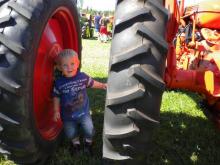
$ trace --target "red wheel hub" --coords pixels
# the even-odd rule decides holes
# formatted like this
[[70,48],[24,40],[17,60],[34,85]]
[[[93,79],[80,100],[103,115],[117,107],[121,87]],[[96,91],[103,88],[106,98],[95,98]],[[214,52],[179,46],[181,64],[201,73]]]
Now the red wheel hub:
[[77,27],[74,18],[71,13],[68,9],[64,7],[60,7],[54,12],[48,21],[46,27],[45,25],[44,31],[41,37],[35,64],[34,68],[33,91],[34,111],[34,115],[38,130],[43,138],[47,140],[52,140],[56,138],[59,134],[62,128],[62,124],[61,120],[54,122],[53,119],[54,112],[53,108],[53,104],[51,95],[53,86],[54,76],[54,69],[55,59],[60,49],[71,48],[78,52],[79,43],[78,38]]

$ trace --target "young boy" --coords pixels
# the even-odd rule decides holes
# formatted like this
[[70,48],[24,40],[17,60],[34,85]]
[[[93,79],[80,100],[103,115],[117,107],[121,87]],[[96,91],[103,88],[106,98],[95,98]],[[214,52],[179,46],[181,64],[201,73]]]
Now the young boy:
[[94,80],[83,72],[78,71],[79,61],[77,53],[71,49],[65,49],[59,53],[58,58],[58,69],[62,71],[62,76],[56,80],[55,80],[53,92],[54,112],[55,110],[54,120],[57,121],[60,117],[60,113],[62,118],[65,133],[72,143],[74,152],[78,152],[80,149],[80,145],[78,127],[80,126],[83,132],[84,144],[84,151],[91,155],[92,155],[92,138],[94,134],[94,129],[91,117],[89,111],[90,111],[89,104],[89,100],[87,95],[86,88],[91,88],[106,89],[106,84],[98,82]]

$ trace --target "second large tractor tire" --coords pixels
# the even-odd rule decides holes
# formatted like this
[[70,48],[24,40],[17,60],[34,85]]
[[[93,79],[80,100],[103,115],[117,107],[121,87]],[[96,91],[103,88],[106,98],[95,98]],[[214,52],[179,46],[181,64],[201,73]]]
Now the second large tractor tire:
[[143,163],[145,155],[152,150],[151,144],[154,128],[158,126],[159,122],[160,107],[162,96],[165,86],[163,79],[165,68],[166,57],[168,46],[165,40],[165,29],[168,18],[168,12],[163,6],[163,0],[118,0],[116,6],[114,31],[111,48],[110,65],[108,80],[108,87],[106,99],[106,104],[104,118],[103,143],[103,155],[105,162],[111,162],[112,159],[120,164],[124,162],[127,164]]
[[54,113],[52,103],[51,93],[54,77],[54,65],[57,54],[61,49],[72,48],[80,54],[81,48],[80,30],[76,5],[73,0],[1,0],[0,3],[0,152],[6,155],[16,163],[21,164],[43,164],[51,153],[55,150],[62,128],[62,121],[56,122],[52,121]]

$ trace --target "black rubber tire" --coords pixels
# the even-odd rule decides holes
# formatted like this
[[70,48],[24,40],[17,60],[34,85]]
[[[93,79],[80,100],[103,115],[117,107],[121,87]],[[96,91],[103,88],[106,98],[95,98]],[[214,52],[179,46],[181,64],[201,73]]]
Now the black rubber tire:
[[204,115],[211,121],[212,121],[214,125],[216,128],[216,129],[220,130],[220,114],[219,110],[220,106],[220,99],[216,100],[214,104],[210,104],[209,101],[208,102],[205,98],[201,101],[200,102],[200,106],[203,110]]
[[49,19],[52,15],[59,7],[63,6],[69,10],[75,19],[75,23],[79,34],[78,38],[79,46],[78,50],[81,50],[80,28],[79,27],[78,15],[75,3],[71,0],[10,0],[1,0],[0,3],[0,78],[0,153],[6,154],[11,159],[20,164],[43,164],[50,154],[52,154],[56,147],[60,134],[52,140],[44,139],[40,134],[36,126],[33,111],[33,99],[32,95],[33,85],[34,66],[41,37],[44,29]]
[[[124,164],[132,164],[143,161],[143,157],[151,150],[151,139],[154,129],[159,123],[159,117],[161,100],[165,85],[163,79],[165,68],[165,63],[168,46],[165,40],[166,27],[166,23],[168,19],[168,12],[163,5],[163,0],[118,0],[115,12],[115,25],[111,48],[110,65],[108,80],[108,87],[106,99],[106,104],[104,118],[103,145],[103,158],[109,162],[111,160],[117,160],[118,163],[127,162]],[[133,162],[129,160],[133,158]]]

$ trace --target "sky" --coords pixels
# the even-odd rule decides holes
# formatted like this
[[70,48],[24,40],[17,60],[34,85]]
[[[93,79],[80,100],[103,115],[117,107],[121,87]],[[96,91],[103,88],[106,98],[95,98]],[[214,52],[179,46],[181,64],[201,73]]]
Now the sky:
[[[115,7],[116,0],[78,0],[84,3],[83,4],[82,8],[87,8],[88,6],[89,10],[91,8],[95,10],[102,11],[106,11],[104,10],[110,11],[108,10],[112,11],[116,8]],[[185,0],[185,6],[191,5],[197,3],[201,1],[204,1],[202,0]]]
[[110,11],[108,10],[112,11],[116,8],[115,7],[116,0],[83,0],[83,6],[81,7],[86,8],[88,8],[86,7],[90,8],[100,11]]
[[202,1],[205,1],[203,0],[185,0],[185,6],[193,5],[194,4],[198,3]]

